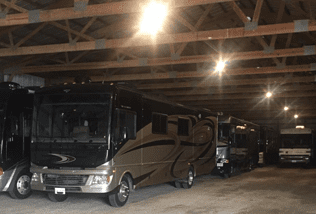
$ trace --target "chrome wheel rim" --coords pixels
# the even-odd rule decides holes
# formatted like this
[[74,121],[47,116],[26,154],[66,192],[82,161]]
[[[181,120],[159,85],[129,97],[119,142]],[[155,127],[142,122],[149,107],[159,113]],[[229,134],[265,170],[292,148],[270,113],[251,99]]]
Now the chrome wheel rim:
[[190,169],[188,176],[188,184],[191,185],[193,184],[194,176],[192,171]]
[[130,192],[128,184],[126,181],[122,181],[121,185],[120,186],[120,190],[118,194],[118,198],[120,202],[122,202],[126,201],[129,195],[129,190]]
[[30,191],[30,177],[26,175],[24,175],[20,177],[17,181],[17,191],[20,193],[18,194],[24,195],[28,194]]

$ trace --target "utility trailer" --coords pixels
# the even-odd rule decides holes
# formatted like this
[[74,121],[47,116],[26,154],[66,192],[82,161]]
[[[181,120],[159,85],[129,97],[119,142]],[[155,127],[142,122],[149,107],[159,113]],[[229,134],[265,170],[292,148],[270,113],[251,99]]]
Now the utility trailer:
[[279,155],[279,135],[278,131],[277,131],[271,127],[265,126],[261,126],[260,129],[260,134],[259,153],[259,164],[266,165],[272,164],[276,164],[278,163]]
[[211,111],[195,109],[153,97],[123,85],[115,84],[86,84],[84,85],[77,85],[49,87],[36,91],[31,150],[31,171],[33,175],[31,184],[32,190],[46,191],[52,201],[62,201],[66,200],[68,193],[106,193],[111,205],[118,207],[123,206],[128,200],[130,191],[140,187],[167,182],[174,182],[176,187],[190,188],[193,184],[194,176],[211,173],[215,166],[215,153],[217,137],[217,115]]
[[29,170],[30,166],[30,162],[29,158],[30,154],[31,126],[33,106],[33,93],[34,91],[23,88],[18,84],[10,82],[0,83],[0,139],[1,137],[0,146],[0,191],[8,192],[12,198],[23,199],[29,197],[32,192],[30,187],[31,175]]
[[258,148],[259,138],[260,126],[251,122],[240,119],[230,116],[219,116],[218,123],[218,143],[216,151],[217,170],[219,174],[227,178],[233,174],[239,171],[246,170],[251,170],[253,166],[257,164],[259,159],[259,146]]
[[312,162],[314,158],[315,140],[315,131],[309,128],[291,128],[287,129],[280,129],[280,138],[279,161],[280,166],[285,163],[302,163],[308,166]]

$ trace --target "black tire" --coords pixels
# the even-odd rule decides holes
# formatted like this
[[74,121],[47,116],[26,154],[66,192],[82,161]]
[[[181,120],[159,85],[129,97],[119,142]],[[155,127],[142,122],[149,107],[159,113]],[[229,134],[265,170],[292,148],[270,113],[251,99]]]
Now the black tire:
[[186,176],[184,183],[183,181],[182,185],[184,189],[188,189],[192,187],[194,182],[194,172],[192,166],[190,169],[189,167],[187,178]]
[[25,170],[23,171],[21,171],[13,182],[13,188],[10,192],[9,190],[9,195],[14,199],[25,199],[29,197],[32,193],[31,186],[30,184],[32,175],[31,173]]
[[131,180],[130,176],[126,175],[124,175],[121,182],[119,190],[117,193],[113,193],[108,196],[109,202],[111,206],[116,207],[120,207],[124,206],[127,202],[130,194],[131,188],[132,190],[131,183],[132,183]]
[[178,181],[174,181],[174,186],[177,188],[182,188],[182,186],[180,182]]
[[51,201],[56,202],[62,202],[64,201],[68,198],[68,194],[63,195],[61,194],[57,194],[51,192],[47,194],[49,195],[48,196]]

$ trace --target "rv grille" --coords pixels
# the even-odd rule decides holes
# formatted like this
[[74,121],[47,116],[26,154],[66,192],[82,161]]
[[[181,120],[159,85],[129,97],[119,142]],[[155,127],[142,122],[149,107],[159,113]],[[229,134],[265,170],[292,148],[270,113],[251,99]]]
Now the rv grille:
[[71,186],[83,186],[85,185],[88,178],[88,175],[66,175],[48,174],[43,174],[43,180],[44,184],[50,185],[54,185]]

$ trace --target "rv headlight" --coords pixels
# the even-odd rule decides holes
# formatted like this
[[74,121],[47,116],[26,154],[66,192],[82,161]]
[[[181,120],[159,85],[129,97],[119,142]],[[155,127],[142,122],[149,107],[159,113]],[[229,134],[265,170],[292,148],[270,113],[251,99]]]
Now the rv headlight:
[[32,178],[32,182],[39,182],[40,180],[39,175],[37,173],[33,173]]
[[96,184],[106,184],[106,185],[110,184],[111,181],[113,177],[113,175],[95,175],[91,184],[93,185]]

